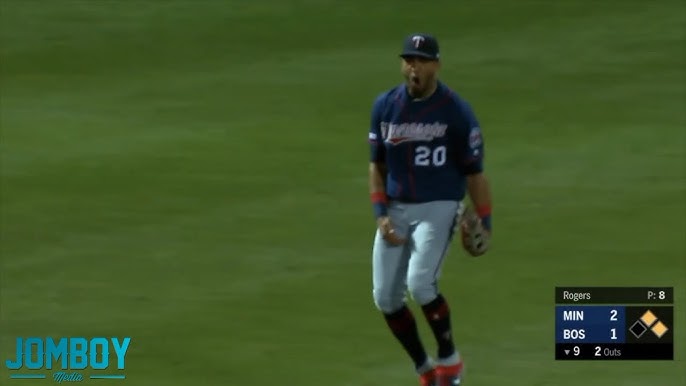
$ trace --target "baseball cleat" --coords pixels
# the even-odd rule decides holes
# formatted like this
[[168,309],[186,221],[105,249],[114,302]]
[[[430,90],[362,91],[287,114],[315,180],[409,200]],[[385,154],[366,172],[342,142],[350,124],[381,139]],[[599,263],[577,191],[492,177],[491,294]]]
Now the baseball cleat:
[[436,382],[436,375],[435,370],[431,370],[426,372],[420,375],[420,386],[439,386]]
[[462,386],[462,378],[463,362],[461,361],[455,365],[445,366],[438,366],[436,369],[436,386]]

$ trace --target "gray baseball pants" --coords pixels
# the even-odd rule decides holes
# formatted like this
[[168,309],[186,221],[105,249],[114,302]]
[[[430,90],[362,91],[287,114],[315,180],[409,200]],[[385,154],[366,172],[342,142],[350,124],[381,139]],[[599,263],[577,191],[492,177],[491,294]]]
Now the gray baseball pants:
[[378,309],[385,313],[391,313],[400,309],[405,304],[407,292],[418,305],[424,305],[435,299],[438,293],[437,283],[442,265],[452,239],[454,227],[463,208],[459,201],[433,201],[425,203],[410,203],[390,202],[388,210],[390,219],[397,235],[406,238],[406,243],[399,246],[390,245],[382,237],[378,228],[376,233],[373,248],[373,298]]

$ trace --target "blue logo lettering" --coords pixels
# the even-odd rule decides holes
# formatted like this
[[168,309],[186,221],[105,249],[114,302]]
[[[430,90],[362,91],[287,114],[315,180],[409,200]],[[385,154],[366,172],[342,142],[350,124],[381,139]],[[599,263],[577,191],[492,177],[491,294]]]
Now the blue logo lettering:
[[[49,337],[17,337],[15,345],[15,357],[5,360],[5,366],[10,372],[10,379],[45,379],[52,378],[56,383],[82,381],[86,376],[74,370],[100,370],[100,372],[93,372],[88,378],[93,379],[126,379],[126,375],[120,372],[126,368],[126,355],[131,342],[131,337],[97,337],[89,339],[82,337],[63,337],[56,339]],[[36,370],[55,370],[51,375],[36,373]],[[23,370],[31,370],[31,372],[18,373]],[[103,370],[111,371],[103,374]],[[114,361],[116,357],[116,369]]]

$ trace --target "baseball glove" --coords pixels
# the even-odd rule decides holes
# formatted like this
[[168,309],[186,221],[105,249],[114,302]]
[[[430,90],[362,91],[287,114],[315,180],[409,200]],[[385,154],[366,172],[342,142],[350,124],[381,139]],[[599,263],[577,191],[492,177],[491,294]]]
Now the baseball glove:
[[460,231],[463,248],[472,256],[481,256],[488,250],[490,242],[490,232],[484,228],[479,217],[472,208],[466,208],[460,217]]

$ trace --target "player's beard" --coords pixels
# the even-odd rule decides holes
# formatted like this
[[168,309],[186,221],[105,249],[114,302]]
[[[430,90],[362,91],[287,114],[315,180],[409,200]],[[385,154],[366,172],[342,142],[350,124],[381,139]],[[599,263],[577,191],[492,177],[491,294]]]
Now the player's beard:
[[406,81],[409,93],[412,97],[420,99],[427,97],[431,87],[432,87],[433,81],[430,77],[426,76],[420,76],[416,74],[408,74]]

